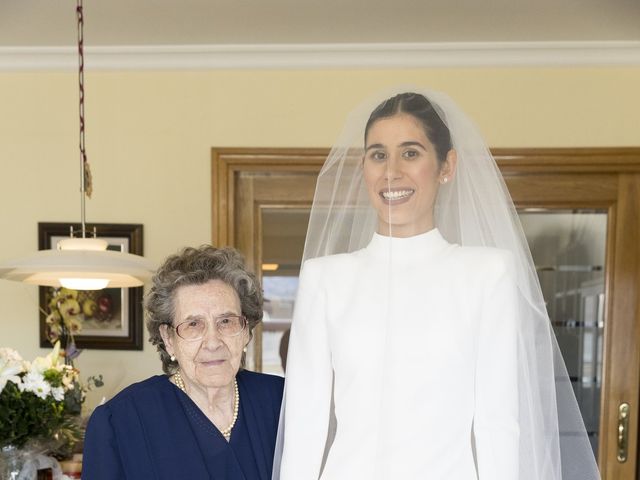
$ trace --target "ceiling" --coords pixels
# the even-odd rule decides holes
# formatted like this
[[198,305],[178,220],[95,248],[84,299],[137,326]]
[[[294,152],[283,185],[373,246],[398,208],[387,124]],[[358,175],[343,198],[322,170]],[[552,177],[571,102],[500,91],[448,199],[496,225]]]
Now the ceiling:
[[[287,44],[386,43],[482,42],[581,42],[640,41],[640,0],[447,0],[115,0],[85,0],[85,45],[90,46],[236,45]],[[0,0],[0,47],[37,47],[72,46],[76,43],[75,22],[75,0]]]

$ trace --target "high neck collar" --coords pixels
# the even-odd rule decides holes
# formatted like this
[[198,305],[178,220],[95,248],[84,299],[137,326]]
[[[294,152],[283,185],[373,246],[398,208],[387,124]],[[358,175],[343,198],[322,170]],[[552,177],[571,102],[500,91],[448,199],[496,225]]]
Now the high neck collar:
[[414,260],[417,258],[423,258],[441,252],[450,245],[442,236],[436,227],[431,230],[424,233],[408,237],[395,237],[387,236],[376,233],[375,232],[366,250],[375,256],[380,256],[391,257],[397,260]]

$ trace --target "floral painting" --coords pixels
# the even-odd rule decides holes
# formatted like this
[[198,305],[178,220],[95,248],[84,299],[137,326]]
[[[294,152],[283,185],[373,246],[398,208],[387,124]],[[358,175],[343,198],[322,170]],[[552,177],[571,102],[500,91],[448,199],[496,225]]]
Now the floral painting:
[[[60,338],[64,341],[64,335],[72,334],[76,348],[142,350],[142,287],[130,288],[107,288],[100,290],[74,290],[63,288],[40,287],[40,347],[48,347]],[[95,228],[96,236],[109,242],[108,249],[115,250],[142,255],[142,225],[134,224],[93,224],[86,227],[89,232]],[[39,249],[54,248],[59,240],[69,236],[70,225],[75,229],[81,226],[67,223],[38,223]]]
[[122,308],[122,289],[116,288],[108,288],[100,290],[75,290],[64,288],[45,288],[45,302],[47,306],[45,325],[45,331],[46,335],[52,343],[58,340],[64,327],[70,331],[76,336],[89,335],[126,335],[126,317],[123,319]]

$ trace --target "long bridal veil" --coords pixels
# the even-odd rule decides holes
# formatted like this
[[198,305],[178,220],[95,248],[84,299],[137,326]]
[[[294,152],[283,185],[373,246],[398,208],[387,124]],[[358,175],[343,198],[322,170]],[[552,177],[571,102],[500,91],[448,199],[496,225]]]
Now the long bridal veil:
[[[519,428],[519,476],[516,480],[594,480],[600,478],[592,450],[566,368],[554,336],[529,248],[513,203],[496,163],[475,125],[447,95],[414,87],[405,87],[384,92],[359,106],[348,118],[341,134],[331,151],[319,175],[306,240],[303,260],[359,250],[368,244],[377,226],[376,213],[370,204],[361,168],[362,163],[365,126],[370,114],[383,100],[401,92],[415,92],[428,98],[451,133],[451,144],[457,153],[457,170],[452,180],[440,186],[435,208],[435,224],[447,241],[464,246],[493,247],[510,251],[515,259],[517,291],[517,318],[512,319],[517,325],[518,355],[517,361]],[[282,415],[274,468],[274,478],[279,479],[279,462],[285,435],[284,420]],[[389,266],[390,278],[400,276]],[[429,408],[428,399],[424,399],[424,409]],[[286,412],[286,384],[283,411]],[[306,420],[288,418],[286,422]]]

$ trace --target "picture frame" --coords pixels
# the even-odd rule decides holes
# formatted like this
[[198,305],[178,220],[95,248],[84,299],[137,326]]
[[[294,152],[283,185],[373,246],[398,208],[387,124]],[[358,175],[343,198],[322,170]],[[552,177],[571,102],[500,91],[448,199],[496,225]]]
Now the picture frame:
[[[132,288],[108,288],[90,291],[75,291],[81,311],[82,329],[74,335],[76,347],[80,349],[131,350],[143,350],[143,287]],[[96,223],[86,225],[86,231],[92,235],[95,229],[97,238],[106,240],[109,244],[108,249],[140,255],[143,255],[143,224],[118,224]],[[38,246],[39,250],[56,248],[57,242],[64,238],[69,238],[71,229],[76,232],[81,230],[81,225],[77,223],[47,222],[38,222]],[[40,347],[46,348],[51,346],[47,333],[47,324],[48,304],[54,292],[54,287],[39,287],[40,321],[39,325],[40,339]]]

